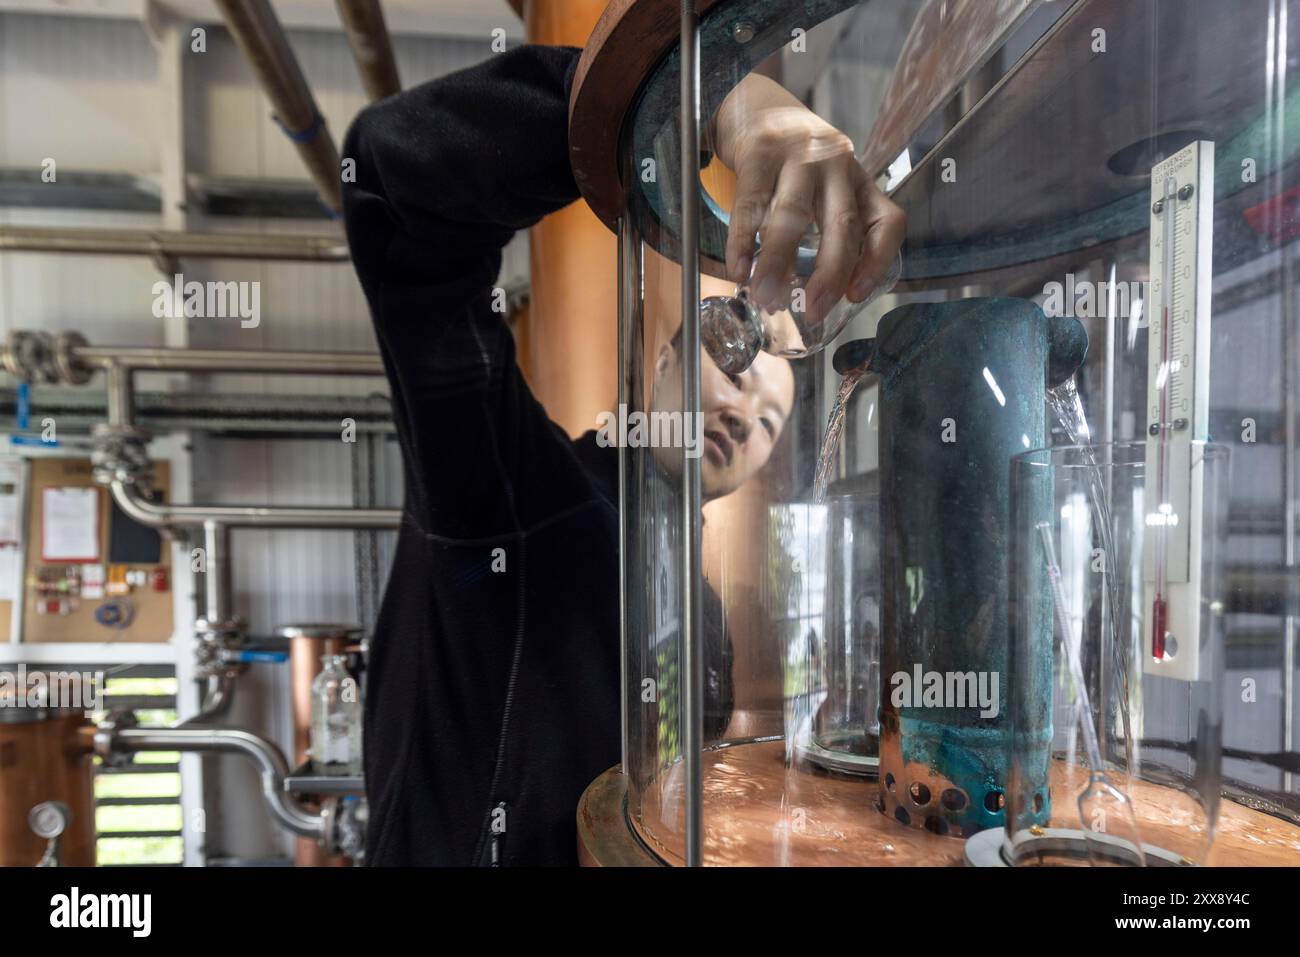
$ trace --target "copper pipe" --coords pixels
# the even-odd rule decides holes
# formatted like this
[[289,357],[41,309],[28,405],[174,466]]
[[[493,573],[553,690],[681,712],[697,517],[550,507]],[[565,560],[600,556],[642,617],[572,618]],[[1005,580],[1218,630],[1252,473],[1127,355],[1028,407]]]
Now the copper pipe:
[[401,85],[390,37],[379,0],[337,0],[338,11],[362,81],[371,100],[379,100],[400,93]]
[[281,25],[268,0],[215,0],[229,30],[249,61],[275,111],[277,122],[296,145],[326,207],[336,214],[341,212],[341,171],[339,154]]
[[[574,203],[545,217],[530,230],[530,296],[527,313],[518,320],[519,363],[533,391],[551,418],[572,436],[582,435],[601,411],[613,407],[617,397],[617,331],[615,323],[595,321],[595,317],[613,316],[617,303],[615,251],[609,231],[584,203]],[[606,6],[606,0],[529,0],[521,5],[529,44],[583,46]]]

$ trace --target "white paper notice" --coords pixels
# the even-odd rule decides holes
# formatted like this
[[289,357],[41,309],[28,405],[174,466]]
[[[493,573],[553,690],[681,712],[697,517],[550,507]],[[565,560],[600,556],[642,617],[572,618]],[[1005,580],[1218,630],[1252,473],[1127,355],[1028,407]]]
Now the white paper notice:
[[43,489],[42,506],[42,554],[44,562],[77,561],[96,561],[99,557],[98,488],[51,487]]

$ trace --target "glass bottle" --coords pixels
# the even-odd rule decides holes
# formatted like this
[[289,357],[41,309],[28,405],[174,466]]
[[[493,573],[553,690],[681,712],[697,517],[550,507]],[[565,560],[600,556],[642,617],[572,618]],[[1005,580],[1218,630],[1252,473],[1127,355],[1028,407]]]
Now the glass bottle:
[[321,660],[324,667],[312,682],[311,752],[313,768],[320,773],[343,774],[361,774],[362,708],[357,683],[346,670],[346,655],[324,655]]
[[819,352],[835,339],[850,321],[877,299],[892,291],[902,272],[901,252],[896,255],[888,271],[862,302],[854,303],[843,297],[821,318],[810,310],[804,287],[812,276],[820,246],[820,235],[814,225],[805,230],[792,270],[778,289],[775,300],[762,306],[755,301],[750,287],[761,249],[756,253],[749,280],[739,285],[732,296],[709,296],[700,303],[701,343],[719,369],[728,374],[738,374],[748,369],[760,351],[789,358],[798,358]]

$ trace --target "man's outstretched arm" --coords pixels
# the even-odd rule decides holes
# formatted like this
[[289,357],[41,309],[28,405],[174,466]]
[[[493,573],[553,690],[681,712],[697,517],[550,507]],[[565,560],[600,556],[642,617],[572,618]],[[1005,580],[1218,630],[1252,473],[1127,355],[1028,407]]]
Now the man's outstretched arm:
[[356,162],[356,182],[344,184],[345,220],[354,263],[369,303],[393,389],[394,413],[406,455],[408,514],[428,532],[453,538],[479,538],[514,533],[591,496],[564,436],[528,391],[517,368],[513,340],[501,314],[493,311],[493,292],[503,248],[515,232],[579,198],[568,161],[567,96],[579,53],[575,48],[524,46],[370,106],[355,120],[344,143],[344,157]]

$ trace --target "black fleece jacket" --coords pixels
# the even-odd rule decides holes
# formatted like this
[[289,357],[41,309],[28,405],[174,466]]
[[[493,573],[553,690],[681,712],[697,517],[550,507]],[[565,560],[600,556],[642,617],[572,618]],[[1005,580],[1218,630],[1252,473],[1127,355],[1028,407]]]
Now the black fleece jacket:
[[[372,105],[358,116],[345,141],[344,156],[356,160],[356,182],[344,184],[344,212],[353,261],[368,300],[392,393],[393,412],[404,461],[405,500],[399,542],[372,644],[365,708],[365,776],[370,809],[367,861],[376,865],[575,864],[576,806],[585,786],[620,759],[617,451],[596,446],[594,431],[573,442],[546,414],[522,380],[510,331],[491,304],[503,248],[514,233],[580,197],[567,158],[567,105],[579,49],[524,46]],[[714,701],[730,701],[729,648],[716,595],[706,597],[706,670]],[[716,735],[728,713],[714,713]]]

